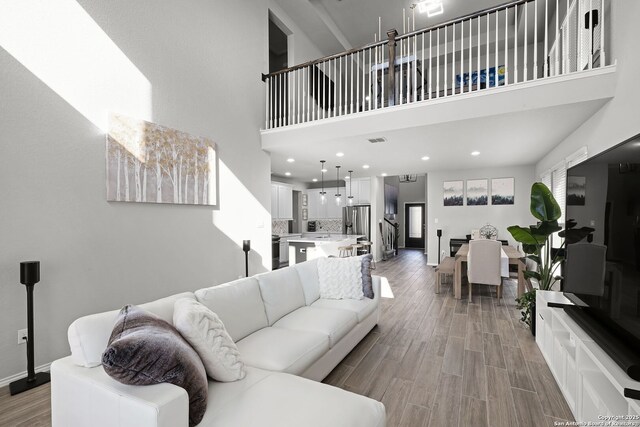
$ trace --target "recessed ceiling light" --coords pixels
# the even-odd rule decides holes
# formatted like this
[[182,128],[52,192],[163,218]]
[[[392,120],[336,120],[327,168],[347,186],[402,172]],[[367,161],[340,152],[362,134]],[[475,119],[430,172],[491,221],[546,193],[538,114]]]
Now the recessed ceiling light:
[[386,177],[387,175],[387,173],[382,173],[381,175],[382,177]]
[[424,156],[420,159],[424,161],[431,159],[430,158],[429,156],[428,156]]
[[291,172],[285,172],[285,176],[291,176]]
[[325,169],[321,169],[321,172],[326,173],[327,171],[326,167]]
[[364,170],[365,169],[369,169],[370,167],[370,166],[366,164],[362,166]]
[[347,180],[351,178],[349,176],[345,176],[344,179]]
[[317,178],[313,178],[312,180],[313,182],[317,182],[319,180]]
[[343,157],[344,155],[344,153],[342,152],[337,152],[336,155],[338,157]]
[[480,155],[480,152],[478,151],[474,151],[470,153],[472,156],[476,156]]
[[289,158],[288,157],[287,162],[291,163],[295,162],[295,159],[293,158]]

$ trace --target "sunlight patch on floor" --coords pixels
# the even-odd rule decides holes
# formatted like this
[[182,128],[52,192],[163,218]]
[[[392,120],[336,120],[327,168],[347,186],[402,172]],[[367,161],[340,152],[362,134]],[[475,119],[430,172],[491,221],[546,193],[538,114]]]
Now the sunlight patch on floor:
[[382,277],[381,280],[381,297],[384,298],[388,298],[393,299],[394,295],[391,288],[389,283],[386,277]]

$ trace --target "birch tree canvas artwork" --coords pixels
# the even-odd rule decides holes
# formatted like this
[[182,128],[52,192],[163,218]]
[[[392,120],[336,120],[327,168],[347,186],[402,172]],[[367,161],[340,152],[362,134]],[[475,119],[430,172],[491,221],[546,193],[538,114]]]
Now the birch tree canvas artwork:
[[109,119],[109,129],[106,142],[107,201],[112,201],[208,205],[217,205],[216,158],[215,143],[207,138],[193,136],[180,131],[144,121],[118,115],[111,115]]

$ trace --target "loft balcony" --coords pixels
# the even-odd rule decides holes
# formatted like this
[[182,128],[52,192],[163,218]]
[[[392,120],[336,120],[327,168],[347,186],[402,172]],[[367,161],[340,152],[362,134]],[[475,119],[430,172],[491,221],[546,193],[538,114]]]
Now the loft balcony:
[[515,121],[526,116],[530,127],[547,127],[557,134],[565,136],[591,116],[613,97],[616,82],[615,63],[608,58],[608,0],[521,0],[472,14],[435,26],[400,35],[391,29],[381,40],[363,47],[305,63],[264,76],[266,109],[262,141],[264,150],[276,152],[305,143],[415,129],[430,134],[429,127],[450,123],[455,130],[457,122],[478,120],[494,128],[492,138],[504,137],[504,117]]

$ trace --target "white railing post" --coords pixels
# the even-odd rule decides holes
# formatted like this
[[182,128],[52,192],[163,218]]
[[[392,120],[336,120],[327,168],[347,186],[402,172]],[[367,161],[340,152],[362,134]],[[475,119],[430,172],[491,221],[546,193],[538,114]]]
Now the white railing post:
[[589,60],[588,69],[592,69],[593,59],[593,52],[594,42],[593,38],[594,34],[593,23],[594,23],[593,18],[593,0],[589,0],[589,28],[590,32],[589,36],[590,44],[590,49],[588,59]]
[[517,3],[514,7],[514,15],[515,19],[514,30],[515,35],[514,36],[514,83],[518,83],[518,7]]
[[440,29],[437,30],[436,45],[437,43],[436,52],[436,97],[439,98],[440,96],[440,54],[439,56],[440,50]]
[[478,41],[477,42],[477,80],[476,89],[477,91],[481,89],[481,80],[480,76],[481,72],[480,68],[481,66],[481,27],[481,20],[479,15],[477,18],[478,29],[477,36]]
[[413,62],[414,69],[413,76],[413,102],[417,102],[417,47],[417,36],[416,34],[413,38],[414,49]]
[[472,20],[470,17],[469,22],[469,45],[468,49],[469,73],[469,91],[470,93],[473,89],[472,84],[472,71],[473,66],[472,55],[473,33],[472,24]]
[[559,53],[561,45],[560,46],[559,19],[559,7],[560,5],[559,0],[556,0],[556,20],[555,43],[555,69],[556,75],[560,75],[559,60]]
[[[538,55],[537,51],[538,37],[538,23],[537,15],[538,17],[537,8],[537,1],[539,0],[534,0],[534,57],[534,70],[533,79],[537,81],[538,75]],[[560,12],[557,8],[557,14]]]
[[444,90],[443,94],[446,98],[447,94],[447,82],[448,78],[447,61],[448,39],[448,33],[446,25],[443,29],[444,29]]
[[545,0],[545,15],[544,26],[545,30],[544,49],[544,73],[543,77],[547,77],[549,73],[548,72],[548,16],[548,0]]
[[605,47],[605,0],[601,0],[600,17],[600,24],[601,26],[600,31],[600,67],[606,66]]
[[460,51],[461,53],[460,58],[460,89],[459,93],[461,94],[464,93],[464,22],[463,20],[460,24],[461,28],[461,44]]
[[490,16],[487,12],[486,19],[486,46],[485,53],[486,57],[485,64],[485,88],[490,88],[490,81],[489,77],[490,71],[490,41]]
[[505,10],[505,86],[509,84],[509,79],[510,73],[508,65],[508,14],[509,10],[507,7]]
[[456,42],[455,44],[456,36],[456,30],[455,21],[452,26],[452,54],[451,77],[451,94],[455,96],[456,82],[455,76],[456,64]]
[[421,100],[425,100],[425,86],[424,82],[425,72],[425,60],[424,62],[425,45],[424,32],[422,32],[421,37],[421,66],[422,70],[421,77]]
[[498,82],[499,54],[499,11],[496,11],[495,16],[496,21],[495,24],[495,59],[494,57],[495,62],[494,75],[494,87],[498,87]]
[[528,24],[528,15],[529,3],[524,3],[524,18],[525,22],[524,27],[524,82],[528,81]]
[[429,34],[429,76],[428,81],[429,87],[428,91],[429,91],[428,95],[429,99],[432,99],[432,32],[430,29]]

